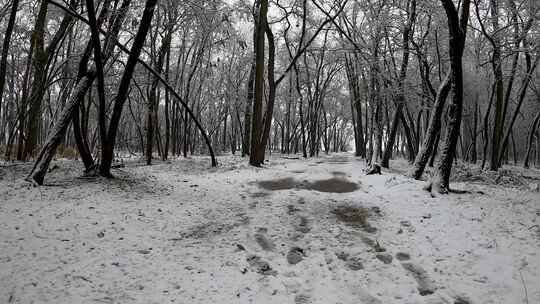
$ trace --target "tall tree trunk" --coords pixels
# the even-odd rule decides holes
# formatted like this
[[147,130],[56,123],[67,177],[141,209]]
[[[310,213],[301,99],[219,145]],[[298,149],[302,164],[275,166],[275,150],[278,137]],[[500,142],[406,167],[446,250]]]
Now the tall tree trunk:
[[378,79],[379,75],[378,51],[379,53],[379,38],[378,36],[374,39],[372,52],[370,78],[369,90],[370,98],[370,105],[372,108],[372,131],[373,137],[372,152],[368,163],[372,166],[378,164],[380,157],[380,151],[382,148],[382,138],[383,134],[382,125],[382,103],[380,94],[379,81]]
[[139,56],[144,45],[145,40],[150,27],[156,5],[157,5],[158,0],[147,0],[145,4],[145,8],[129,55],[119,87],[110,121],[107,137],[105,144],[102,148],[102,161],[99,168],[100,174],[107,177],[111,177],[110,169],[111,169],[114,153],[114,149],[116,142],[117,131],[121,117],[123,107],[128,95],[131,81]]
[[[86,5],[91,35],[91,41],[94,57],[94,63],[96,68],[98,87],[97,85],[98,97],[98,117],[99,133],[102,145],[106,142],[106,104],[105,91],[104,68],[102,52],[99,29],[100,24],[98,23],[94,6],[94,0],[86,0]],[[103,8],[107,12],[108,5]]]
[[7,61],[9,53],[9,49],[12,35],[16,19],[18,8],[19,0],[13,0],[11,11],[3,42],[2,50],[2,54],[0,60],[0,109],[2,109],[2,102],[5,84],[6,75],[7,69]]
[[302,152],[303,157],[307,159],[307,148],[306,139],[305,124],[303,106],[303,99],[304,99],[300,84],[299,74],[299,70],[297,65],[295,62],[294,66],[295,74],[295,82],[296,90],[299,96],[298,106],[299,110],[300,129]]
[[476,164],[478,159],[477,152],[477,147],[478,127],[479,109],[478,100],[478,96],[476,96],[475,101],[474,113],[473,122],[473,127],[471,137],[472,135],[471,150],[471,163]]
[[364,136],[363,132],[362,119],[361,99],[360,88],[359,88],[357,71],[356,71],[354,63],[345,55],[347,76],[348,78],[351,102],[351,109],[353,121],[353,125],[355,137],[355,156],[366,157],[366,152]]
[[[89,172],[95,169],[95,163],[91,153],[87,139],[87,135],[81,127],[81,123],[80,114],[79,108],[76,108],[72,114],[73,128],[74,138],[80,155],[82,160],[85,167],[85,172]],[[84,94],[77,103],[78,107],[82,107],[84,99]]]
[[254,93],[254,89],[255,67],[255,63],[252,63],[248,79],[247,90],[247,97],[245,101],[244,126],[244,132],[242,148],[242,157],[250,154],[250,148],[252,117],[251,110],[252,112]]
[[479,11],[478,3],[475,3],[475,11],[484,35],[492,45],[493,53],[491,59],[492,67],[495,79],[494,96],[495,99],[494,120],[491,153],[490,170],[496,171],[499,167],[499,155],[501,148],[501,142],[503,134],[504,116],[504,88],[502,66],[502,58],[501,45],[499,29],[499,17],[497,0],[490,0],[489,3],[490,8],[491,20],[493,31],[492,35],[488,34],[481,19]]
[[540,111],[538,111],[532,124],[529,131],[527,145],[527,149],[524,162],[524,167],[527,168],[530,166],[529,161],[532,150],[533,143],[535,135],[536,132],[540,123]]
[[[146,164],[151,166],[152,160],[154,137],[154,128],[158,125],[157,114],[159,108],[158,89],[159,80],[155,77],[154,77],[149,94],[148,99],[147,120],[146,118],[147,129],[146,152]],[[156,62],[154,68],[158,74],[162,72],[166,57],[170,47],[173,31],[173,25],[171,20],[171,23],[168,27],[165,37],[163,39],[162,44],[158,52],[158,57]]]
[[264,63],[265,57],[265,31],[268,8],[268,0],[259,0],[259,12],[257,18],[257,23],[255,27],[255,68],[254,91],[254,96],[252,116],[250,164],[254,166],[260,166],[263,160],[260,160],[260,156],[264,155],[264,151],[260,151],[261,147],[259,143],[262,137],[263,130],[262,119],[262,105],[264,94],[264,73],[265,67]]
[[24,154],[24,147],[25,133],[27,117],[26,112],[28,104],[28,95],[29,85],[32,69],[32,61],[34,49],[34,44],[31,43],[26,62],[25,72],[23,78],[21,104],[17,119],[18,121],[18,133],[16,159],[19,160],[23,160]]
[[46,22],[47,10],[48,5],[46,0],[41,0],[38,13],[32,35],[31,42],[34,52],[32,61],[33,71],[33,80],[28,102],[30,106],[28,117],[26,136],[26,141],[23,154],[23,161],[34,154],[37,143],[39,126],[41,119],[40,119],[42,99],[46,89],[46,76],[47,72],[46,67],[48,57],[45,48],[45,43],[44,39]]
[[266,146],[269,141],[271,128],[273,119],[273,113],[274,109],[277,85],[278,85],[275,80],[275,49],[274,36],[268,22],[265,27],[265,32],[268,42],[268,46],[269,52],[267,68],[268,80],[268,97],[264,114],[262,121],[262,125],[263,129],[261,138],[258,143],[260,146],[257,150],[259,151],[260,155],[257,157],[260,164],[264,163]]
[[[386,147],[381,164],[382,167],[388,168],[390,158],[391,158],[399,122],[401,121],[405,122],[403,115],[403,108],[405,104],[405,85],[404,83],[406,78],[409,60],[410,51],[409,46],[409,42],[411,35],[411,30],[416,18],[416,0],[410,0],[407,5],[409,18],[407,23],[404,27],[403,32],[403,50],[401,67],[398,80],[398,90],[396,98],[396,108],[390,129],[387,142]],[[414,149],[411,141],[410,130],[407,137],[409,149],[413,149],[413,151],[409,151],[410,155],[414,155]]]
[[[165,94],[165,107],[164,111],[165,121],[165,141],[162,159],[164,161],[168,159],[168,156],[170,144],[171,131],[170,110],[170,92],[166,91]],[[167,51],[166,64],[165,79],[169,82],[170,64],[170,50],[171,52],[170,45]]]
[[491,93],[489,99],[488,107],[485,114],[484,115],[483,124],[483,128],[482,132],[483,136],[483,158],[481,168],[484,169],[488,158],[489,135],[489,119],[493,103],[493,100],[495,92],[495,84],[493,84],[491,91]]

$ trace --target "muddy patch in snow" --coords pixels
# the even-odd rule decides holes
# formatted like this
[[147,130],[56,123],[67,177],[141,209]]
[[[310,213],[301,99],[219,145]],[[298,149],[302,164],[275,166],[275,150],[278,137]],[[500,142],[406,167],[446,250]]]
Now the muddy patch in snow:
[[249,224],[250,220],[245,214],[240,214],[238,220],[234,222],[226,223],[211,221],[198,224],[192,227],[186,231],[180,233],[178,237],[170,238],[169,241],[179,241],[189,239],[202,239],[211,238],[218,235],[225,234],[239,227]]
[[272,191],[287,190],[292,189],[297,187],[297,182],[292,178],[283,178],[279,179],[262,181],[258,182],[258,185],[262,188],[266,190]]
[[321,180],[305,184],[305,189],[312,190],[320,192],[335,193],[346,193],[353,192],[360,189],[360,186],[356,183],[351,182],[343,178],[329,178],[331,179]]
[[360,185],[350,181],[342,177],[335,177],[328,179],[319,180],[311,182],[307,181],[301,182],[289,177],[290,178],[283,178],[272,180],[258,181],[258,186],[266,190],[273,191],[296,189],[300,189],[331,193],[348,193],[356,191],[360,189]]
[[[368,233],[375,233],[379,230],[370,224],[368,220],[373,214],[373,208],[369,209],[361,207],[348,206],[340,206],[330,211],[335,215],[338,222],[341,222],[347,225],[355,228],[359,228]],[[378,212],[377,215],[381,215]]]
[[361,207],[344,206],[340,206],[331,211],[336,216],[337,220],[351,226],[360,227],[364,227],[369,225],[367,220],[369,216],[369,210],[365,208]]

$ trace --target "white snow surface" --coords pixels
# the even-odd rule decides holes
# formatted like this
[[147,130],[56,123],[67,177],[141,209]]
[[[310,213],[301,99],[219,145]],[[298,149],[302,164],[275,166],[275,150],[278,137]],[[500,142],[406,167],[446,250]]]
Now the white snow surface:
[[[383,175],[365,176],[365,163],[349,154],[338,154],[306,160],[273,156],[263,168],[249,167],[245,159],[233,156],[220,157],[218,168],[210,168],[207,157],[179,159],[144,167],[139,161],[126,161],[126,168],[114,170],[115,179],[80,178],[80,163],[66,160],[54,161],[56,168],[46,178],[46,186],[34,187],[23,180],[31,165],[0,165],[0,303],[296,303],[369,303],[540,303],[540,193],[522,189],[479,183],[452,183],[453,187],[471,192],[433,197],[423,189],[425,182],[413,180],[404,174],[409,165],[402,161],[392,162],[393,170],[383,170]],[[357,183],[359,190],[345,193],[322,192],[305,188],[307,183],[331,178]],[[371,230],[339,220],[334,210],[341,207],[366,209]],[[265,190],[258,182],[292,177],[298,184],[290,189]],[[286,259],[292,248],[301,248],[300,262],[294,265]],[[392,255],[392,263],[384,264],[376,254]],[[420,294],[419,283],[426,285],[434,293]],[[399,261],[397,253],[410,254],[410,260]],[[540,177],[539,171],[528,170],[527,174]]]

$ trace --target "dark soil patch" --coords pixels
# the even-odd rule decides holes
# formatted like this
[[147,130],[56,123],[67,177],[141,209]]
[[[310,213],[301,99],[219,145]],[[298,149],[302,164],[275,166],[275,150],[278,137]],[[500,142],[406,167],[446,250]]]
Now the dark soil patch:
[[199,239],[210,238],[219,235],[227,233],[232,230],[244,224],[244,222],[229,223],[207,222],[195,226],[188,231],[181,233],[179,237],[168,239],[171,241],[178,241],[186,239]]
[[343,178],[332,178],[325,180],[321,180],[306,184],[304,189],[319,191],[319,192],[336,193],[347,193],[356,191],[360,188],[358,184],[349,181]]
[[258,185],[264,189],[272,191],[285,190],[292,189],[296,187],[297,186],[297,182],[292,178],[284,178],[280,179],[263,181],[258,182]]
[[367,220],[369,213],[368,209],[349,206],[340,206],[333,210],[332,209],[332,213],[335,214],[338,220],[352,226],[364,227],[364,226],[368,225]]
[[330,193],[346,193],[353,192],[360,189],[359,184],[349,181],[344,178],[338,177],[310,182],[299,182],[294,179],[289,177],[290,178],[284,178],[272,180],[261,181],[257,183],[262,189],[273,191],[296,189],[302,189]]

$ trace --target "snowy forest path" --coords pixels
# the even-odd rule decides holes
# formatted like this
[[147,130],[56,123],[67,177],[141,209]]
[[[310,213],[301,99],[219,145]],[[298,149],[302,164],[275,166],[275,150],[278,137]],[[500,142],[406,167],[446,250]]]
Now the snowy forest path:
[[125,167],[115,171],[115,180],[78,178],[77,162],[58,161],[47,186],[34,188],[23,182],[25,168],[9,168],[0,180],[0,300],[10,299],[15,304],[37,299],[42,303],[166,303],[317,303],[521,303],[525,298],[524,285],[529,303],[540,302],[540,245],[538,193],[478,184],[454,184],[473,193],[433,198],[422,189],[425,184],[404,176],[409,164],[394,161],[392,171],[366,177],[364,161],[347,154],[337,154],[308,160],[283,158],[275,154],[263,168],[251,168],[240,157],[220,157],[220,167],[209,169],[206,158],[180,159],[148,166],[126,160]]

